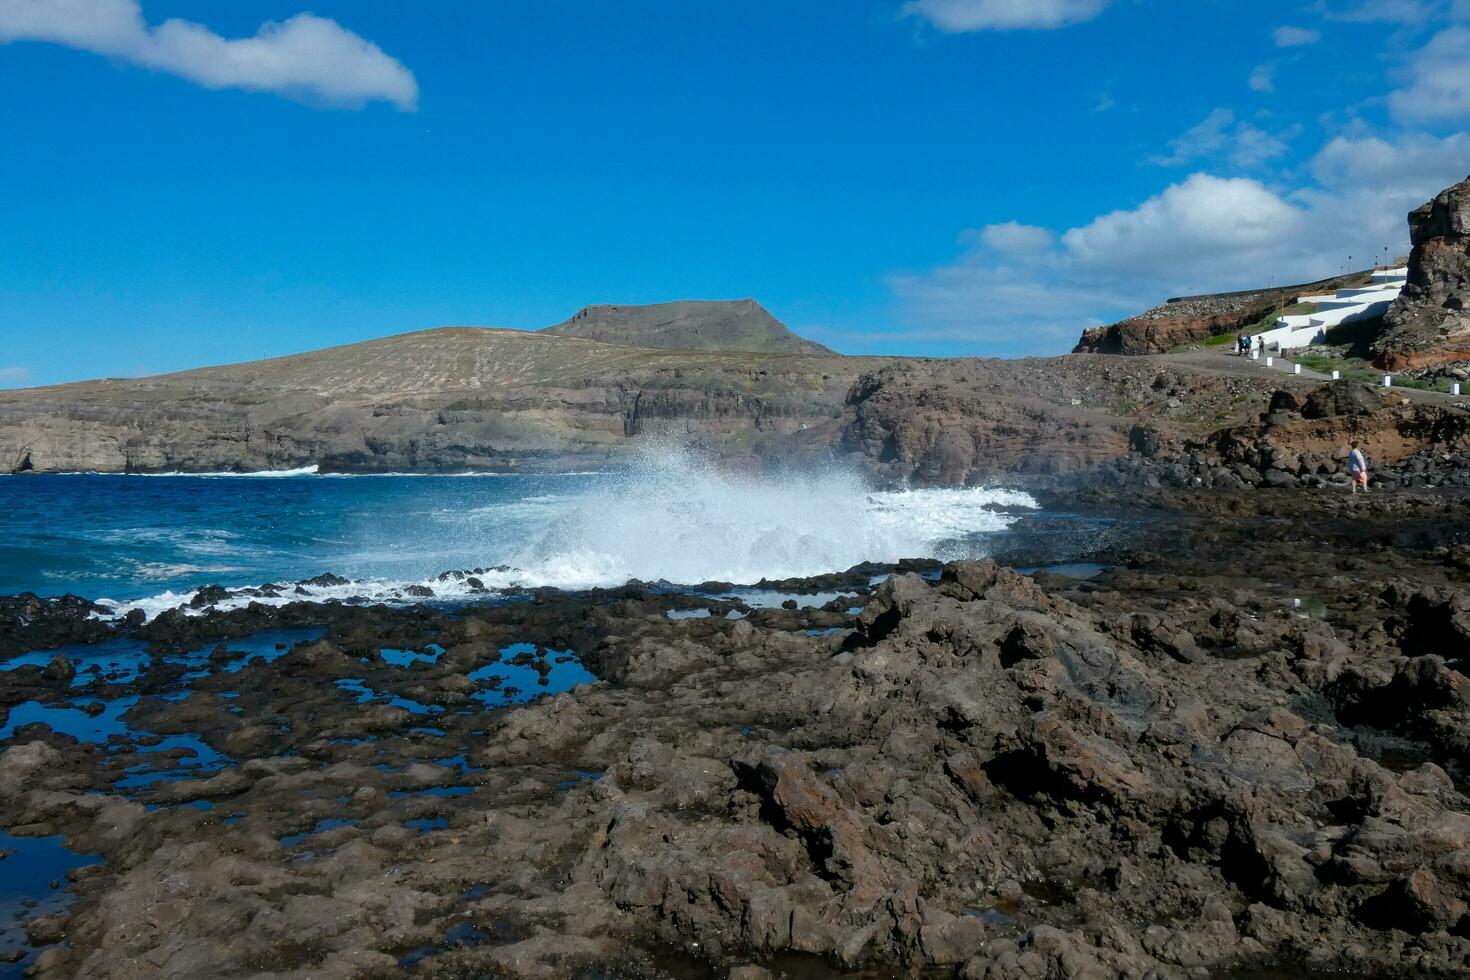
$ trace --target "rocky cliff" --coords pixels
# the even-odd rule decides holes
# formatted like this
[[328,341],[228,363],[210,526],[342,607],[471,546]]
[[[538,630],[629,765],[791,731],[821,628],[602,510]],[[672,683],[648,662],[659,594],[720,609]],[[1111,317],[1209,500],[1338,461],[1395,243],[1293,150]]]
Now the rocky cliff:
[[648,305],[596,305],[585,307],[570,319],[542,332],[621,345],[677,350],[736,351],[777,354],[832,355],[832,350],[796,335],[752,298],[734,301],[685,301]]
[[1407,286],[1385,316],[1385,330],[1372,347],[1378,365],[1396,371],[1470,359],[1470,226],[1470,178],[1447,189],[1408,216],[1412,243]]
[[1178,347],[1201,342],[1221,334],[1232,334],[1253,326],[1275,311],[1296,303],[1300,296],[1334,291],[1340,288],[1362,285],[1368,281],[1370,272],[1358,272],[1311,283],[1288,285],[1266,289],[1176,298],[1145,312],[1108,326],[1085,329],[1073,353],[1099,353],[1137,355],[1165,353]]
[[316,465],[327,471],[513,471],[608,467],[653,438],[702,446],[736,468],[825,461],[836,455],[884,478],[954,486],[1006,472],[1044,477],[1085,469],[1127,449],[1126,433],[1141,416],[1167,429],[1196,427],[1258,407],[1270,390],[1266,383],[1224,379],[1147,359],[1076,357],[1019,361],[909,359],[655,350],[605,344],[571,337],[504,330],[457,328],[421,332],[277,359],[133,380],[108,380],[0,393],[0,463],[6,471],[63,472],[251,471]]

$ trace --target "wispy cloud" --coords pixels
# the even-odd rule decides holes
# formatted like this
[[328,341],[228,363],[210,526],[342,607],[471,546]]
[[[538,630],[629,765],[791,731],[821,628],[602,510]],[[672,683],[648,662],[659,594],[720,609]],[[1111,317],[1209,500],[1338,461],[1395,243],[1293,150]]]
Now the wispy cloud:
[[1273,135],[1245,121],[1237,119],[1233,111],[1218,107],[1203,120],[1169,143],[1170,154],[1151,158],[1151,162],[1163,166],[1184,166],[1200,161],[1224,160],[1238,170],[1251,170],[1286,153],[1287,141],[1297,134],[1293,129],[1279,136]]
[[1254,69],[1248,79],[1248,85],[1251,90],[1263,93],[1270,93],[1275,91],[1275,66],[1270,64],[1263,64]]
[[1356,23],[1380,23],[1419,24],[1429,19],[1440,9],[1440,3],[1435,0],[1350,0],[1346,2],[1331,2],[1320,0],[1315,7],[1328,20]]
[[21,386],[28,382],[31,376],[30,369],[23,367],[0,367],[0,387],[16,387]]
[[1112,0],[909,0],[902,8],[902,15],[923,17],[941,30],[952,33],[1020,29],[1055,29],[1091,20],[1103,12]]
[[269,92],[312,103],[341,107],[358,107],[371,101],[386,101],[407,112],[416,109],[419,94],[416,79],[399,61],[332,20],[303,12],[281,22],[265,22],[251,38],[227,39],[197,23],[173,18],[153,27],[146,22],[139,0],[0,0],[0,43],[27,40],[54,43],[96,53],[183,77],[208,88],[233,88]]
[[1288,48],[1306,46],[1317,43],[1321,37],[1320,31],[1314,29],[1285,25],[1274,30],[1274,40],[1277,48]]

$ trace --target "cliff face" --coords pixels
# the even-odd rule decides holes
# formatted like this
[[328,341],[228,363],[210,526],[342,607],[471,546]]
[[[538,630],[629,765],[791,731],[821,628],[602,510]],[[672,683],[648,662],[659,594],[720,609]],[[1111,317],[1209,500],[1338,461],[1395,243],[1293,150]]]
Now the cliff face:
[[464,328],[428,331],[280,359],[132,380],[101,381],[0,393],[0,466],[6,471],[200,472],[286,469],[315,464],[327,472],[600,469],[655,439],[703,446],[734,468],[824,462],[836,456],[880,477],[943,485],[963,484],[1005,473],[1045,476],[1085,469],[1127,450],[1127,432],[1139,416],[1163,427],[1197,425],[1250,405],[1251,383],[1195,375],[1143,358],[1124,362],[1085,357],[1017,361],[851,358],[638,349],[546,334]]
[[1470,262],[1470,178],[1447,189],[1409,215],[1412,248],[1406,287],[1385,316],[1385,331],[1372,346],[1378,364],[1391,371],[1470,359]]
[[0,393],[0,461],[8,470],[136,472],[282,469],[311,464],[342,471],[433,471],[573,468],[604,464],[636,437],[666,432],[682,440],[707,443],[734,459],[762,456],[776,440],[793,455],[831,426],[862,360],[648,350],[514,331],[464,328],[428,331],[280,359],[128,381],[101,381]]
[[821,345],[797,336],[753,299],[733,301],[686,301],[649,305],[589,305],[564,322],[542,332],[615,344],[675,350],[734,351],[781,354],[829,355],[834,353]]
[[1073,352],[1141,355],[1165,353],[1183,345],[1198,343],[1221,334],[1232,334],[1254,325],[1277,309],[1293,304],[1303,295],[1329,292],[1368,281],[1368,273],[1353,274],[1310,283],[1289,285],[1263,290],[1204,295],[1172,299],[1157,307],[1112,325],[1084,330]]

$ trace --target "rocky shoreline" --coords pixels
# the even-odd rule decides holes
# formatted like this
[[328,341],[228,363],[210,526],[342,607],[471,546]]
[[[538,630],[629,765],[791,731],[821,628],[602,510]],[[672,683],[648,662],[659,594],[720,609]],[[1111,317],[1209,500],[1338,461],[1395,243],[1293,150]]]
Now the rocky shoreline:
[[0,601],[9,670],[0,671],[0,827],[17,842],[61,837],[73,852],[99,858],[58,880],[76,899],[28,913],[22,965],[38,977],[473,977],[1074,977],[1463,976],[1470,966],[1469,696],[1461,659],[1470,641],[1470,499],[1455,491],[1402,491],[1353,500],[1340,491],[1212,491],[1137,488],[1075,492],[1050,503],[1088,514],[1151,513],[1098,540],[1088,578],[1020,574],[988,561],[914,567],[870,588],[863,574],[779,585],[793,594],[780,609],[634,587],[572,596],[545,590],[456,609],[298,603],[101,624],[83,600]]

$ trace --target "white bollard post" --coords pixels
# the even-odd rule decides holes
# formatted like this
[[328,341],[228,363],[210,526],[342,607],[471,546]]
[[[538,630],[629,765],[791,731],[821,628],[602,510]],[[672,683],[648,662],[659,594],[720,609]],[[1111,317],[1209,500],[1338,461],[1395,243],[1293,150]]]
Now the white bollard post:
[[1251,358],[1254,360],[1259,360],[1259,351],[1253,350],[1251,353]]
[[1456,396],[1460,396],[1462,393],[1462,384],[1457,382],[1451,384],[1451,395]]
[[1270,356],[1266,356],[1266,365],[1268,368],[1273,366],[1274,358]]
[[1293,374],[1298,375],[1302,374],[1302,367],[1299,363],[1293,365]]
[[1387,388],[1392,387],[1392,376],[1387,374],[1383,376],[1382,383],[1382,387]]
[[1332,380],[1339,380],[1341,375],[1339,370],[1333,370],[1331,373]]

